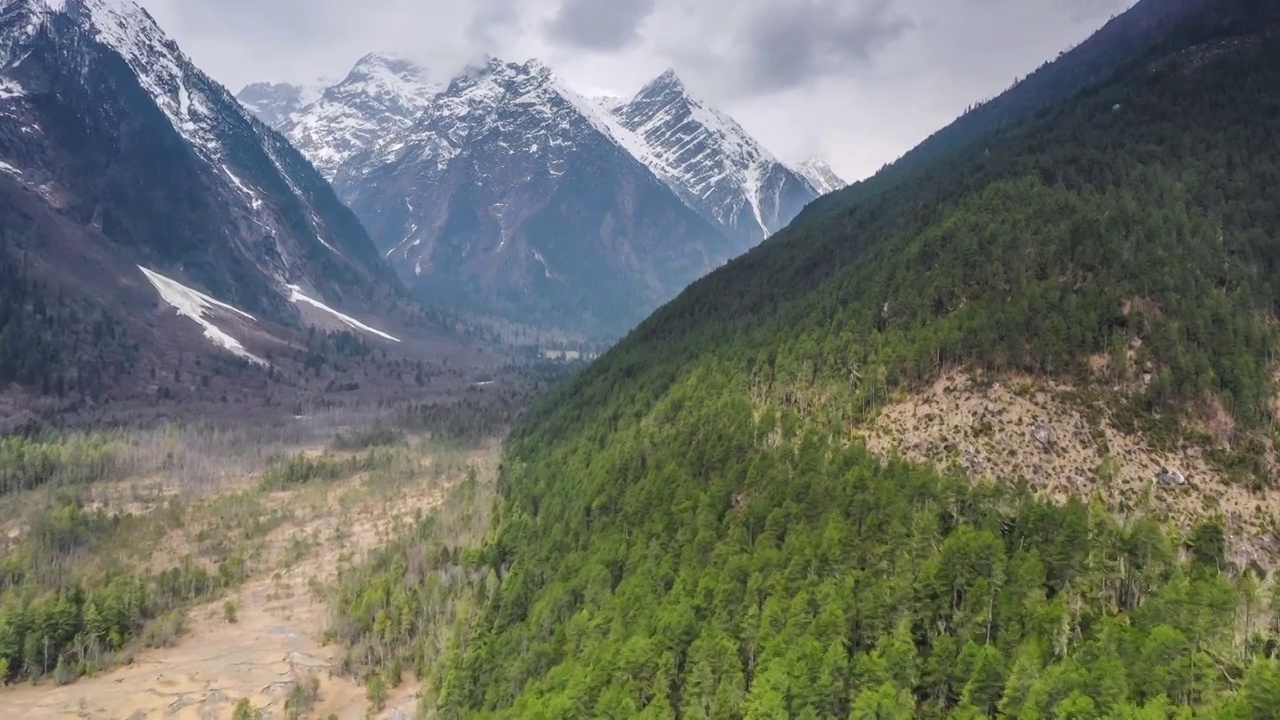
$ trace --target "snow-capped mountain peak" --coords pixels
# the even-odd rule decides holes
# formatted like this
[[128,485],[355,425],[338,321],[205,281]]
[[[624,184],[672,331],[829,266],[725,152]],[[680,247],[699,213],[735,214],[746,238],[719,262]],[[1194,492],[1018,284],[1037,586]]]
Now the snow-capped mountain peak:
[[815,156],[807,159],[795,166],[795,170],[803,176],[820,195],[824,195],[846,187],[847,183],[823,160]]
[[642,96],[667,91],[684,93],[686,90],[683,82],[676,72],[674,68],[668,68],[644,86],[637,95]]
[[611,116],[615,113],[617,109],[629,102],[627,98],[616,95],[596,95],[589,98],[590,102]]
[[389,111],[404,114],[411,114],[420,111],[427,100],[442,88],[430,79],[425,69],[406,58],[390,53],[370,53],[359,60],[343,81],[325,91],[324,97],[346,99],[362,95],[380,103]]
[[536,58],[529,58],[521,67],[526,73],[544,78],[549,78],[555,75],[554,71],[550,67],[540,60]]
[[614,119],[635,140],[622,142],[693,207],[726,228],[750,246],[783,227],[815,194],[809,183],[785,166],[733,119],[693,97],[674,70],[667,70],[643,87],[629,102],[612,106],[596,103],[596,107],[608,107]]
[[287,136],[328,179],[332,180],[348,162],[373,148],[378,142],[405,131],[444,87],[431,79],[426,71],[411,60],[389,53],[370,53],[360,59],[342,81],[324,89],[316,100],[284,115],[272,115],[258,102],[259,86],[251,85],[241,91],[238,97],[265,121]]
[[[537,58],[514,62],[486,55],[475,59],[426,101],[414,118],[386,113],[394,122],[365,122],[366,114],[346,114],[356,103],[335,101],[355,76],[326,92],[322,100],[298,113],[284,131],[330,178],[336,191],[363,220],[383,255],[431,303],[451,305],[464,298],[470,307],[525,318],[573,318],[582,308],[548,304],[554,296],[588,302],[596,318],[585,323],[599,330],[640,305],[668,297],[672,290],[781,229],[818,193],[807,180],[781,162],[732,118],[695,98],[674,70],[663,72],[629,99],[596,97],[579,91]],[[597,287],[591,268],[613,267],[631,288]],[[632,298],[621,305],[611,304],[623,295]]]
[[378,157],[385,162],[406,147],[413,147],[419,158],[446,162],[464,149],[468,142],[501,124],[513,121],[513,110],[539,120],[529,124],[538,131],[526,138],[526,147],[549,149],[565,141],[566,132],[577,126],[590,127],[619,144],[617,125],[607,113],[564,83],[550,67],[535,58],[519,63],[488,56],[482,64],[474,64],[456,77],[432,102],[413,128],[402,136],[394,136],[379,145]]
[[[151,15],[133,0],[10,0],[0,7],[0,35],[9,51],[0,67],[0,83],[20,85],[27,73],[23,66],[37,44],[50,42],[69,48],[61,61],[85,74],[90,63],[103,63],[105,56],[82,41],[89,37],[123,61],[130,76],[218,182],[241,199],[255,230],[277,238],[294,234],[266,200],[253,175],[242,167],[246,154],[254,156],[251,162],[267,164],[258,170],[275,173],[292,192],[292,201],[307,205],[312,202],[309,181],[294,165],[299,159],[284,142],[258,130],[249,113],[220,85],[203,73],[162,30]],[[263,270],[277,283],[295,279],[299,250],[281,245],[261,258]],[[310,213],[309,233],[301,242],[314,242],[341,256],[343,252],[327,239],[328,229],[315,213]],[[35,82],[48,82],[38,73],[30,78]],[[70,19],[54,26],[53,18]],[[39,32],[45,26],[52,27],[46,35]]]
[[378,73],[385,70],[398,74],[409,75],[424,75],[425,71],[413,61],[398,53],[382,51],[375,51],[366,54],[359,59],[350,72],[348,76],[363,77]]

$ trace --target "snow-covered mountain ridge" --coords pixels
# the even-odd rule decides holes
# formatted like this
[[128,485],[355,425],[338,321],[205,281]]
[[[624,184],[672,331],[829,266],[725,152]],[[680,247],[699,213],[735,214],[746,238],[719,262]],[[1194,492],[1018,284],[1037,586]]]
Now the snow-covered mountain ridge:
[[319,80],[313,83],[297,85],[281,82],[261,82],[248,85],[237,95],[237,99],[255,115],[265,123],[274,128],[281,126],[287,119],[302,109],[318,101],[328,87],[335,83],[331,81]]
[[822,193],[802,174],[786,166],[732,118],[693,97],[673,70],[667,70],[640,90],[632,99],[624,103],[599,103],[634,140],[628,142],[634,153],[677,192],[689,205],[726,228],[733,235],[753,245],[786,225],[807,203]]
[[[453,82],[463,81],[487,66],[529,67],[595,126],[653,172],[685,202],[748,247],[784,226],[809,200],[845,185],[824,163],[787,166],[730,117],[693,97],[673,70],[666,71],[631,98],[586,98],[537,59],[518,64],[488,58],[458,73]],[[414,144],[412,126],[426,112],[438,118],[453,113],[458,128],[474,115],[471,104],[442,94],[445,88],[428,80],[426,71],[405,60],[375,53],[361,60],[346,80],[321,92],[320,99],[273,123],[337,185],[368,174],[380,164],[393,161],[401,149]],[[265,102],[263,84],[242,89],[239,97],[269,123],[276,115],[275,106],[289,102],[276,98],[300,91],[289,85]],[[449,157],[448,147],[423,154],[440,161]],[[379,69],[379,82],[362,82],[370,67]],[[388,103],[377,98],[396,95],[401,101]]]
[[[325,177],[331,180],[352,161],[380,142],[406,130],[443,87],[431,80],[423,69],[409,60],[387,53],[372,53],[362,57],[343,80],[326,88],[310,89],[287,85],[274,90],[260,84],[247,86],[238,95],[239,99],[257,112],[260,118],[277,129],[305,154]],[[295,92],[298,98],[297,106],[292,112],[280,113],[290,106]]]
[[[515,63],[489,56],[461,70],[444,87],[430,84],[425,71],[404,60],[394,65],[377,55],[363,59],[344,82],[325,90],[320,99],[276,124],[328,178],[364,223],[382,254],[427,302],[614,337],[686,285],[780,229],[821,192],[806,176],[782,163],[730,117],[693,98],[673,71],[663,74],[630,99],[585,97],[538,59]],[[241,93],[242,100],[253,100],[252,85]]]

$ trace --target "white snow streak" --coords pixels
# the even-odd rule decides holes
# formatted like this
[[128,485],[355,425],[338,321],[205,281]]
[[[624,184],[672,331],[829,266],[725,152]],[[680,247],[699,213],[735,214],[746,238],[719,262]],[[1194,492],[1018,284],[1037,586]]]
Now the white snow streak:
[[258,194],[235,175],[225,164],[220,167],[231,180],[234,185],[250,200],[251,208],[256,211],[261,208],[262,202]]
[[[406,245],[413,237],[413,236],[419,229],[416,223],[411,223],[409,231],[405,238],[385,254],[384,259],[389,259],[392,255]],[[410,247],[418,245],[420,241],[415,241]]]
[[310,216],[311,221],[317,240],[323,245],[331,251],[340,256],[342,255],[340,251],[324,239],[321,232],[322,224],[313,211]]
[[163,300],[176,309],[178,315],[189,318],[201,326],[207,339],[226,350],[253,363],[264,366],[269,365],[265,361],[248,352],[240,342],[223,331],[206,318],[206,314],[215,309],[232,312],[256,323],[256,318],[232,306],[217,300],[146,268],[138,266],[160,295]]
[[290,301],[296,304],[305,303],[321,310],[337,318],[349,326],[381,337],[385,339],[400,343],[399,339],[362,323],[321,303],[303,294],[300,287],[295,285],[286,285],[291,292]]
[[554,278],[542,254],[538,250],[534,249],[533,254],[536,260],[543,266],[545,278],[552,279]]

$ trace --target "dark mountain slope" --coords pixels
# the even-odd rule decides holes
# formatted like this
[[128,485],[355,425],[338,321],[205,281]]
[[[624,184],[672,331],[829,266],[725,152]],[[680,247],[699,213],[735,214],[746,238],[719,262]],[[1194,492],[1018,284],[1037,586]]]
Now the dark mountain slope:
[[[1015,128],[1038,111],[1054,106],[1062,99],[1084,88],[1101,83],[1160,44],[1171,41],[1170,36],[1174,31],[1184,32],[1213,0],[1164,0],[1138,3],[1132,10],[1113,19],[1079,46],[1063,52],[1056,61],[1047,63],[1016,83],[1012,88],[995,98],[977,105],[950,125],[936,133],[893,165],[890,173],[916,167],[944,156],[979,139],[988,139],[994,134]],[[1213,22],[1224,23],[1237,22],[1233,16],[1216,16]],[[1183,38],[1173,42],[1187,43]]]
[[[20,171],[58,179],[70,214],[98,224],[109,238],[157,264],[187,263],[191,277],[225,299],[256,310],[277,301],[249,284],[288,278],[330,285],[330,291],[358,280],[367,294],[391,276],[356,220],[309,165],[289,144],[250,117],[223,88],[195,68],[135,4],[113,0],[71,0],[63,11],[49,11],[40,0],[26,0],[7,7],[12,26],[2,32],[21,43],[23,52],[4,73],[21,88],[7,117],[40,133],[42,142],[32,143],[28,131],[16,130],[3,152]],[[231,219],[211,221],[229,205],[233,211]],[[28,38],[20,24],[39,22]],[[260,267],[249,272],[243,262]]]
[[1159,497],[1129,497],[1119,516],[1075,498],[1059,506],[1033,497],[1024,486],[982,486],[871,457],[857,444],[855,430],[885,398],[952,368],[1057,378],[1100,390],[1119,417],[1173,431],[1207,396],[1218,400],[1252,438],[1269,425],[1280,214],[1267,194],[1279,175],[1280,53],[1268,5],[1222,0],[1141,33],[1147,52],[1113,62],[1101,83],[1068,87],[1018,123],[927,161],[919,172],[891,172],[828,199],[760,248],[696,284],[524,419],[511,443],[497,531],[484,560],[495,575],[482,616],[447,678],[442,705],[448,717],[881,718],[1267,716],[1280,669],[1267,655],[1280,638],[1274,621],[1237,623],[1239,617],[1274,616],[1275,602],[1256,595],[1258,573],[1229,564],[1224,526],[1213,519],[1174,535],[1161,528]]
[[[128,0],[4,0],[0,2],[0,208],[0,261],[7,276],[19,278],[0,317],[0,331],[21,339],[12,364],[43,368],[34,384],[31,372],[0,371],[0,385],[16,380],[37,394],[53,385],[102,400],[154,389],[156,368],[181,364],[178,351],[261,365],[264,354],[286,352],[304,337],[306,326],[361,332],[372,343],[388,337],[342,313],[371,318],[372,325],[415,326],[426,336],[444,334],[428,322],[376,250],[355,215],[340,202],[329,185],[287,141],[249,115],[227,91],[194,66],[145,11]],[[93,318],[111,318],[112,332],[104,336]],[[130,350],[127,354],[106,346],[108,340]],[[117,365],[126,355],[135,361],[127,367]],[[102,364],[92,359],[101,343]],[[98,368],[86,374],[81,362]]]

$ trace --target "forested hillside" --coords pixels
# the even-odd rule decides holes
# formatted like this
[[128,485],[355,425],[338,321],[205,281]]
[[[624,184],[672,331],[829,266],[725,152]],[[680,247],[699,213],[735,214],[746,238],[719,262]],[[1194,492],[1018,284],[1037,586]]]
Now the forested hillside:
[[[1280,707],[1280,604],[1264,567],[1232,564],[1222,521],[1208,508],[1200,524],[1182,530],[1159,522],[1142,496],[1117,513],[1086,497],[1055,505],[1018,481],[989,486],[869,455],[854,433],[886,400],[950,371],[1053,378],[1105,392],[1107,409],[1162,442],[1193,432],[1206,405],[1228,414],[1242,437],[1230,452],[1258,460],[1252,481],[1266,484],[1272,412],[1280,211],[1269,193],[1280,177],[1280,49],[1272,5],[1238,0],[1166,3],[1159,22],[1134,22],[1143,51],[1100,56],[1089,42],[1058,61],[1089,70],[1090,83],[1064,83],[980,131],[952,133],[946,151],[918,157],[818,203],[760,248],[700,282],[525,417],[510,443],[494,535],[481,562],[502,579],[485,593],[481,621],[460,645],[440,701],[446,717],[857,718],[1272,718]],[[1141,21],[1162,3],[1145,0],[1128,17]]]

